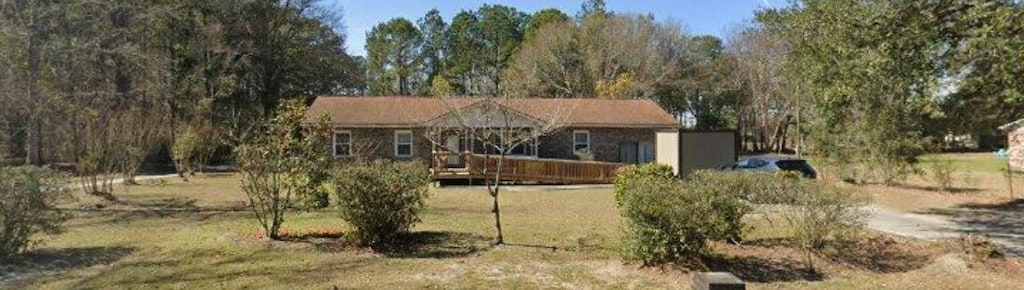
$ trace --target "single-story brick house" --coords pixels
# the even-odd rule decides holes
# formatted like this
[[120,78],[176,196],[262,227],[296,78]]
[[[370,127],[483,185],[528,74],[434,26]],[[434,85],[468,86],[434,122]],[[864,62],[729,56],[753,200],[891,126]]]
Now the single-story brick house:
[[345,97],[323,96],[316,99],[308,110],[308,117],[327,115],[335,129],[332,148],[336,158],[344,159],[356,156],[368,159],[386,158],[402,160],[435,160],[434,155],[441,151],[481,153],[482,147],[473,140],[456,135],[441,137],[428,137],[444,120],[460,117],[482,104],[493,104],[516,113],[521,121],[517,126],[530,130],[532,120],[559,120],[559,127],[526,146],[517,147],[512,154],[527,158],[578,159],[575,150],[589,150],[596,161],[631,163],[652,162],[655,158],[655,132],[676,130],[678,122],[655,102],[648,100],[617,100],[546,98],[514,99],[461,97],[457,98],[413,97]]
[[1024,170],[1024,118],[1001,126],[998,128],[1007,134],[1008,141],[1007,144],[1007,157],[1011,168],[1015,170]]

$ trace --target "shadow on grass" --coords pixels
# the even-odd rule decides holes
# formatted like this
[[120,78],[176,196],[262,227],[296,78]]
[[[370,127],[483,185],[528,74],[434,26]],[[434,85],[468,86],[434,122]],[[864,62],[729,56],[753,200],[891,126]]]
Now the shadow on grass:
[[933,255],[924,250],[902,242],[887,236],[873,236],[869,238],[840,243],[833,243],[819,254],[823,257],[856,268],[877,273],[891,273],[906,272],[922,268],[931,261]]
[[504,243],[503,245],[507,246],[518,247],[531,248],[538,249],[542,249],[546,250],[555,251],[559,250],[559,248],[554,246],[539,245],[531,244],[509,243]]
[[[746,281],[761,282],[817,281],[824,279],[822,273],[814,271],[807,267],[804,254],[797,241],[791,238],[771,238],[745,241],[745,246],[733,251],[739,253],[732,255],[713,256],[703,262],[710,270],[731,272]],[[912,243],[908,243],[882,235],[862,238],[847,242],[828,242],[824,248],[813,251],[812,258],[813,266],[819,269],[826,265],[837,265],[882,274],[906,272],[922,268],[928,264],[934,256],[928,249]]]
[[913,190],[926,191],[940,193],[974,193],[981,192],[983,189],[972,187],[956,187],[945,190],[935,186],[926,186],[910,184],[899,183],[890,185],[888,186],[902,189]]
[[733,274],[745,281],[766,283],[771,282],[814,281],[819,281],[823,279],[822,275],[805,267],[803,263],[795,260],[788,259],[772,260],[751,256],[729,256],[731,257],[718,256],[704,259],[705,265],[712,271],[728,272]]
[[124,223],[147,219],[162,218],[178,218],[183,217],[192,218],[200,221],[227,214],[246,212],[247,208],[239,206],[215,207],[202,207],[195,205],[197,199],[175,197],[171,198],[130,200],[121,200],[114,203],[115,206],[94,206],[78,208],[62,208],[62,210],[82,214],[86,217],[103,217],[102,223]]
[[374,247],[370,249],[358,245],[352,237],[342,232],[321,232],[301,233],[282,237],[282,241],[312,244],[318,251],[333,252],[371,250],[390,258],[432,258],[436,259],[449,258],[467,257],[492,248],[489,238],[468,233],[429,231],[421,231],[401,234],[395,243],[385,246]]
[[32,273],[45,272],[56,272],[88,267],[96,265],[110,264],[134,252],[135,248],[119,247],[87,247],[83,248],[41,249],[28,252],[13,260],[0,262],[0,281],[16,280]]
[[[141,260],[118,263],[116,267],[107,267],[78,280],[70,289],[128,289],[179,288],[183,285],[220,285],[213,288],[230,288],[265,287],[276,285],[289,285],[295,288],[306,288],[310,282],[335,273],[350,273],[373,263],[378,259],[374,257],[340,257],[329,259],[297,259],[293,252],[270,248],[262,249],[251,252],[235,253],[218,249],[209,249],[198,248],[172,251],[161,255],[145,255]],[[255,279],[261,284],[247,284]],[[242,283],[235,287],[233,283]]]
[[491,249],[492,247],[490,238],[479,235],[467,233],[440,231],[422,231],[408,233],[399,237],[398,241],[395,245],[377,250],[388,257],[401,258],[454,258],[471,256],[483,251]]
[[936,209],[930,209],[922,213],[946,216],[951,221],[959,225],[958,231],[964,234],[978,234],[1003,241],[1004,250],[1019,257],[1024,255],[1024,198],[1010,201],[990,204],[967,203],[952,208]]

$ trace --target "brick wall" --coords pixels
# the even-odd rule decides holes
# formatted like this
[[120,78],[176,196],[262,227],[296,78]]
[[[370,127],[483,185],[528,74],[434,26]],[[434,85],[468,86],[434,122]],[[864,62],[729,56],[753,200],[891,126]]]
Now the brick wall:
[[[400,160],[410,160],[419,159],[425,162],[429,161],[431,156],[431,142],[425,137],[423,129],[393,128],[337,128],[338,131],[346,130],[351,132],[352,136],[352,153],[368,160],[386,158]],[[413,151],[412,157],[399,157],[395,156],[395,130],[412,130],[413,136]],[[353,158],[339,158],[339,160],[349,160]]]
[[591,128],[569,127],[540,138],[538,146],[538,156],[542,158],[576,159],[573,153],[573,130],[586,130],[590,132],[591,149],[596,161],[620,162],[619,145],[623,143],[638,143],[643,141],[654,143],[657,130],[641,128]]
[[[655,129],[633,128],[564,128],[538,139],[538,157],[545,158],[570,159],[577,159],[573,152],[573,141],[572,131],[577,130],[589,130],[591,140],[591,149],[597,161],[620,162],[619,145],[623,143],[655,142]],[[396,130],[411,130],[402,128],[339,128],[336,130],[346,130],[352,132],[352,140],[353,154],[357,154],[367,159],[377,159],[384,158],[404,160],[419,159],[428,163],[431,159],[431,143],[424,135],[424,129],[412,129],[414,137],[413,146],[413,158],[397,158],[394,153],[394,135]],[[349,160],[352,158],[339,158],[339,160]]]
[[1008,133],[1008,157],[1011,167],[1016,170],[1024,170],[1024,126]]

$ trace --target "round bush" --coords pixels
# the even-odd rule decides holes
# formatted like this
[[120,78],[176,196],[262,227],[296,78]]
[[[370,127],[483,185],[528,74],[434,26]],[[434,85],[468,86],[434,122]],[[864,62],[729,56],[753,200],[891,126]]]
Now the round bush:
[[422,162],[396,162],[384,160],[380,160],[367,163],[351,165],[337,171],[334,179],[335,189],[341,217],[354,227],[353,235],[360,244],[375,247],[393,244],[398,235],[407,231],[416,223],[420,221],[419,214],[425,206],[428,197],[429,171]]
[[628,165],[620,167],[616,173],[616,178],[614,186],[614,193],[616,202],[616,206],[621,208],[625,192],[625,188],[627,184],[637,179],[644,178],[658,178],[668,180],[675,178],[672,167],[666,165],[651,163],[640,165]]
[[622,205],[620,211],[625,221],[625,240],[623,244],[623,254],[626,259],[640,261],[647,265],[651,265],[703,257],[710,253],[707,241],[729,238],[740,227],[741,216],[750,209],[735,196],[712,187],[700,184],[683,184],[681,180],[652,176],[645,176],[622,183]]

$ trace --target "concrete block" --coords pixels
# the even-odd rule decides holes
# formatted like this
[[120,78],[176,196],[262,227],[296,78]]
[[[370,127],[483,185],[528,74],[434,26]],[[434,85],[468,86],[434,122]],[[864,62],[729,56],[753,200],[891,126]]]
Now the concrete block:
[[694,275],[693,280],[694,289],[701,290],[745,290],[745,282],[744,282],[732,274],[725,272],[699,272]]

